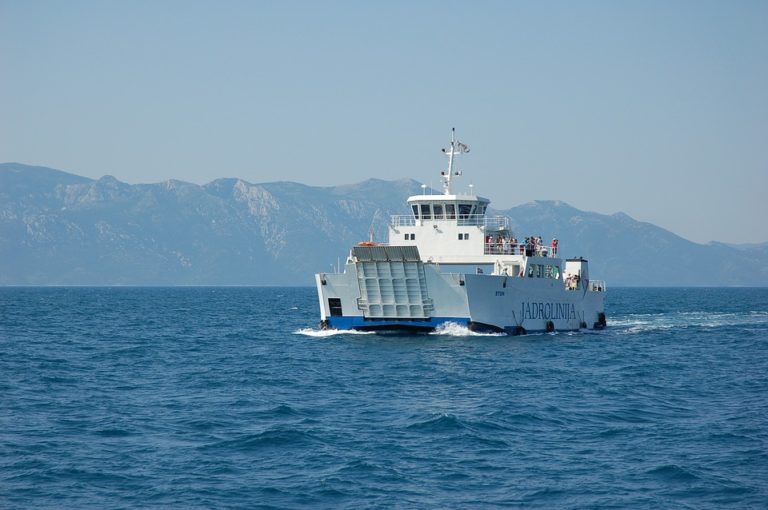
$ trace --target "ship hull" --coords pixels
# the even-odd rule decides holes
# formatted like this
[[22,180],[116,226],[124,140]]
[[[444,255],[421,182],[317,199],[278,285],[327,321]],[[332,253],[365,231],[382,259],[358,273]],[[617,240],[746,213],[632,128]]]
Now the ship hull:
[[537,332],[576,331],[583,329],[600,329],[605,326],[604,292],[591,290],[585,280],[576,290],[568,290],[561,279],[530,278],[462,273],[443,273],[436,264],[413,263],[412,269],[402,262],[379,262],[372,268],[362,268],[359,263],[348,263],[344,273],[316,275],[322,327],[341,330],[431,332],[449,322],[477,331],[500,332],[514,335]]

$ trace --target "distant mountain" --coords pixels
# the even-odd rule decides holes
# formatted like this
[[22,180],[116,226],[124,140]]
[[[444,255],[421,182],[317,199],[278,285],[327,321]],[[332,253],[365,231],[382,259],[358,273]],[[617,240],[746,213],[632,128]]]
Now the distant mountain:
[[516,231],[536,233],[558,238],[562,256],[583,256],[590,261],[590,273],[593,277],[605,279],[611,285],[685,286],[768,286],[768,243],[736,248],[721,243],[697,244],[652,224],[637,221],[623,213],[605,215],[582,211],[562,202],[554,201],[535,201],[498,213],[511,217]]
[[[48,168],[9,163],[0,164],[0,285],[312,285],[314,272],[325,271],[345,257],[351,244],[368,238],[372,228],[378,240],[385,240],[389,215],[406,213],[405,198],[422,192],[419,182],[411,180],[387,181],[373,179],[349,186],[315,187],[288,182],[254,184],[235,178],[219,179],[203,186],[173,180],[161,183],[129,185],[109,176],[94,180]],[[651,224],[639,222],[622,213],[607,215],[581,211],[561,202],[537,201],[496,213],[510,216],[519,239],[532,234],[559,238],[562,255],[589,257],[593,277],[606,279],[610,285],[768,285],[768,244],[731,246],[719,243],[696,244]]]
[[47,168],[10,163],[0,165],[0,285],[312,285],[314,272],[329,269],[351,244],[367,238],[372,223],[382,240],[387,217],[403,209],[402,197],[421,192],[420,184],[411,180],[390,182],[371,180],[351,186],[313,187],[287,182],[252,184],[239,179],[220,179],[203,186],[173,180],[155,184],[127,185],[108,175],[96,181]]

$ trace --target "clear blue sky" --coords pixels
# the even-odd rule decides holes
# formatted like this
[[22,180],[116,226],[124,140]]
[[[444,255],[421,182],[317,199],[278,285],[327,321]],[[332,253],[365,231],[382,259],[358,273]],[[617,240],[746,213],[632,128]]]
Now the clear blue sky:
[[606,213],[623,211],[640,220],[652,222],[694,241],[768,242],[768,1],[517,2],[432,2],[428,1],[346,2],[29,1],[0,0],[0,160],[48,166],[95,178],[108,173],[130,183],[178,179],[199,183],[231,175],[255,182],[290,180],[315,185],[344,184],[375,177],[389,179],[408,177],[436,186],[444,158],[441,153],[453,125],[472,151],[464,160],[465,180],[500,209],[537,199],[559,199],[583,209]]

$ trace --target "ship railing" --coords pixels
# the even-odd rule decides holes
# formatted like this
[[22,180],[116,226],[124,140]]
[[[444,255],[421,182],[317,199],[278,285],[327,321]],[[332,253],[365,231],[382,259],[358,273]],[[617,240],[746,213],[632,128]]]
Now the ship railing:
[[524,243],[512,243],[491,239],[484,243],[484,254],[519,255],[547,257],[557,257],[557,246],[545,246],[527,245]]
[[510,226],[510,222],[509,218],[500,216],[494,217],[487,217],[481,214],[469,215],[451,215],[445,214],[439,217],[431,216],[416,217],[412,215],[392,215],[390,225],[395,228],[397,227],[414,226],[420,225],[424,222],[441,222],[443,221],[456,222],[458,226],[479,226],[489,231],[494,231],[509,230]]
[[392,227],[415,226],[417,223],[417,218],[411,215],[392,215],[391,218],[390,224]]
[[496,216],[494,217],[485,217],[482,223],[485,230],[501,231],[502,230],[510,230],[510,218],[503,216]]
[[594,292],[605,292],[606,290],[606,286],[605,281],[601,280],[589,280],[588,290]]
[[484,243],[484,254],[489,255],[526,255],[526,249],[525,244],[517,244],[502,242],[501,243],[491,240]]

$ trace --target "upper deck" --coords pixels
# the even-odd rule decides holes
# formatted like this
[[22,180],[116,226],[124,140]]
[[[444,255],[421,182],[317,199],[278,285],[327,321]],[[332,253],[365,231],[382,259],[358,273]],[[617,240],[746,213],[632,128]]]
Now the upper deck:
[[[414,247],[412,251],[423,263],[453,266],[476,266],[472,272],[516,278],[550,280],[549,287],[553,287],[552,279],[562,281],[567,290],[587,289],[596,292],[605,290],[605,283],[601,281],[589,285],[587,261],[582,259],[564,260],[559,257],[557,239],[546,242],[539,236],[515,237],[510,218],[503,216],[487,216],[490,200],[476,195],[472,192],[473,186],[469,185],[469,193],[455,193],[452,186],[453,178],[462,174],[454,168],[454,156],[470,151],[468,147],[452,138],[450,149],[444,151],[449,158],[448,170],[441,172],[443,194],[422,194],[409,197],[407,201],[410,214],[392,215],[388,228],[388,247]],[[387,247],[366,242],[364,246]],[[491,273],[485,273],[487,266],[492,266]],[[356,261],[354,253],[349,260]]]
[[454,192],[453,187],[454,178],[462,175],[455,167],[455,160],[458,155],[469,152],[469,147],[455,139],[455,132],[449,149],[442,149],[449,159],[448,170],[441,172],[443,194],[425,194],[410,196],[407,202],[412,214],[392,216],[389,228],[389,244],[395,246],[417,246],[423,259],[445,264],[492,264],[499,256],[518,257],[525,255],[525,250],[517,248],[517,240],[512,236],[510,219],[502,216],[489,217],[485,215],[491,200],[473,194],[471,184],[469,193]]

